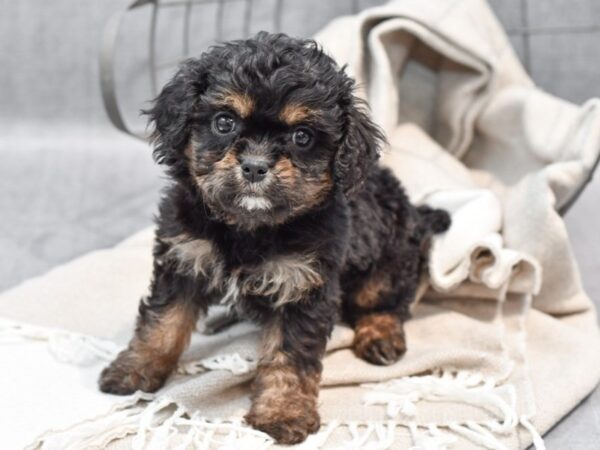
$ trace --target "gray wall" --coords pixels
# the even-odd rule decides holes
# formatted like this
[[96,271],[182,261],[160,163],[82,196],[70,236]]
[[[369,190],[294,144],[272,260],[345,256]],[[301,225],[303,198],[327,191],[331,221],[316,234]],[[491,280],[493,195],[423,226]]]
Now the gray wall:
[[592,96],[600,96],[600,0],[489,0],[507,30],[522,61],[535,81],[544,89],[561,97],[580,103]]

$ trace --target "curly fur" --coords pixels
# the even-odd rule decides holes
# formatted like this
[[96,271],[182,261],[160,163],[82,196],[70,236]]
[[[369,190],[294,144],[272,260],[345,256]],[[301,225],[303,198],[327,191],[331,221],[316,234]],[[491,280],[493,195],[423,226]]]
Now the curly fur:
[[[279,34],[259,33],[255,38],[214,46],[199,58],[186,61],[147,112],[154,127],[154,158],[165,166],[172,181],[161,201],[157,223],[154,272],[150,295],[141,303],[138,326],[130,347],[102,373],[100,385],[103,391],[124,394],[140,389],[156,389],[161,387],[191,334],[190,318],[220,302],[225,302],[241,317],[257,321],[264,329],[261,356],[248,422],[284,443],[297,443],[318,428],[317,394],[326,342],[338,315],[356,328],[355,354],[375,364],[393,364],[407,349],[402,324],[408,317],[408,306],[414,297],[424,261],[424,250],[431,235],[446,230],[450,219],[444,211],[412,206],[395,176],[375,164],[384,141],[382,133],[370,120],[365,104],[354,96],[354,81],[312,41],[295,39]],[[243,173],[245,160],[262,165],[260,182]],[[218,129],[218,117],[226,117],[232,130],[223,132]],[[309,136],[308,144],[301,144],[299,132]],[[161,364],[153,367],[153,354],[160,355]]]

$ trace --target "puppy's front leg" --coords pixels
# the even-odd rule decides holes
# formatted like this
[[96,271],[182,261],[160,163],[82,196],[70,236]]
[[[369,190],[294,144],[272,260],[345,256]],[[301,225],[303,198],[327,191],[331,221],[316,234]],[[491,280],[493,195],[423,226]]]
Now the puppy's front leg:
[[138,390],[153,392],[159,389],[176,367],[181,354],[189,342],[191,334],[196,324],[199,309],[189,292],[190,288],[185,288],[186,280],[178,275],[161,273],[157,274],[155,266],[155,278],[151,290],[151,295],[140,303],[135,333],[128,346],[101,374],[99,382],[100,389],[104,392],[121,395],[128,395]]
[[324,353],[326,342],[333,326],[335,313],[330,304],[324,298],[316,302],[289,304],[281,307],[263,330],[262,343],[262,353],[253,387],[253,404],[245,420],[252,426],[269,434],[282,444],[294,444],[304,441],[308,435],[317,431],[320,425],[320,419],[317,409],[317,401],[322,368],[321,359]]

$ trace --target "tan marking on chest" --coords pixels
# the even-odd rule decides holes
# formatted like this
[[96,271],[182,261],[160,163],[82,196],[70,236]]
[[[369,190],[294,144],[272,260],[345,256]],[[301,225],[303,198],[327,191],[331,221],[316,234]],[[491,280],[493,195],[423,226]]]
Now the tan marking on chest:
[[196,239],[186,234],[184,234],[171,238],[162,240],[172,245],[167,254],[173,257],[178,261],[178,268],[181,273],[191,274],[209,279],[209,289],[212,290],[221,286],[223,281],[223,263],[220,256],[210,241],[202,239]]

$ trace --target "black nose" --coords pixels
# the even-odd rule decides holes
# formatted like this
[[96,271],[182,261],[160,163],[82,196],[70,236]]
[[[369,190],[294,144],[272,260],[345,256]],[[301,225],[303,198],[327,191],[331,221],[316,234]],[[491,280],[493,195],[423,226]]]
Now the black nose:
[[264,179],[269,169],[268,165],[265,161],[251,158],[247,158],[242,162],[241,167],[242,173],[245,179],[251,182],[258,182]]

